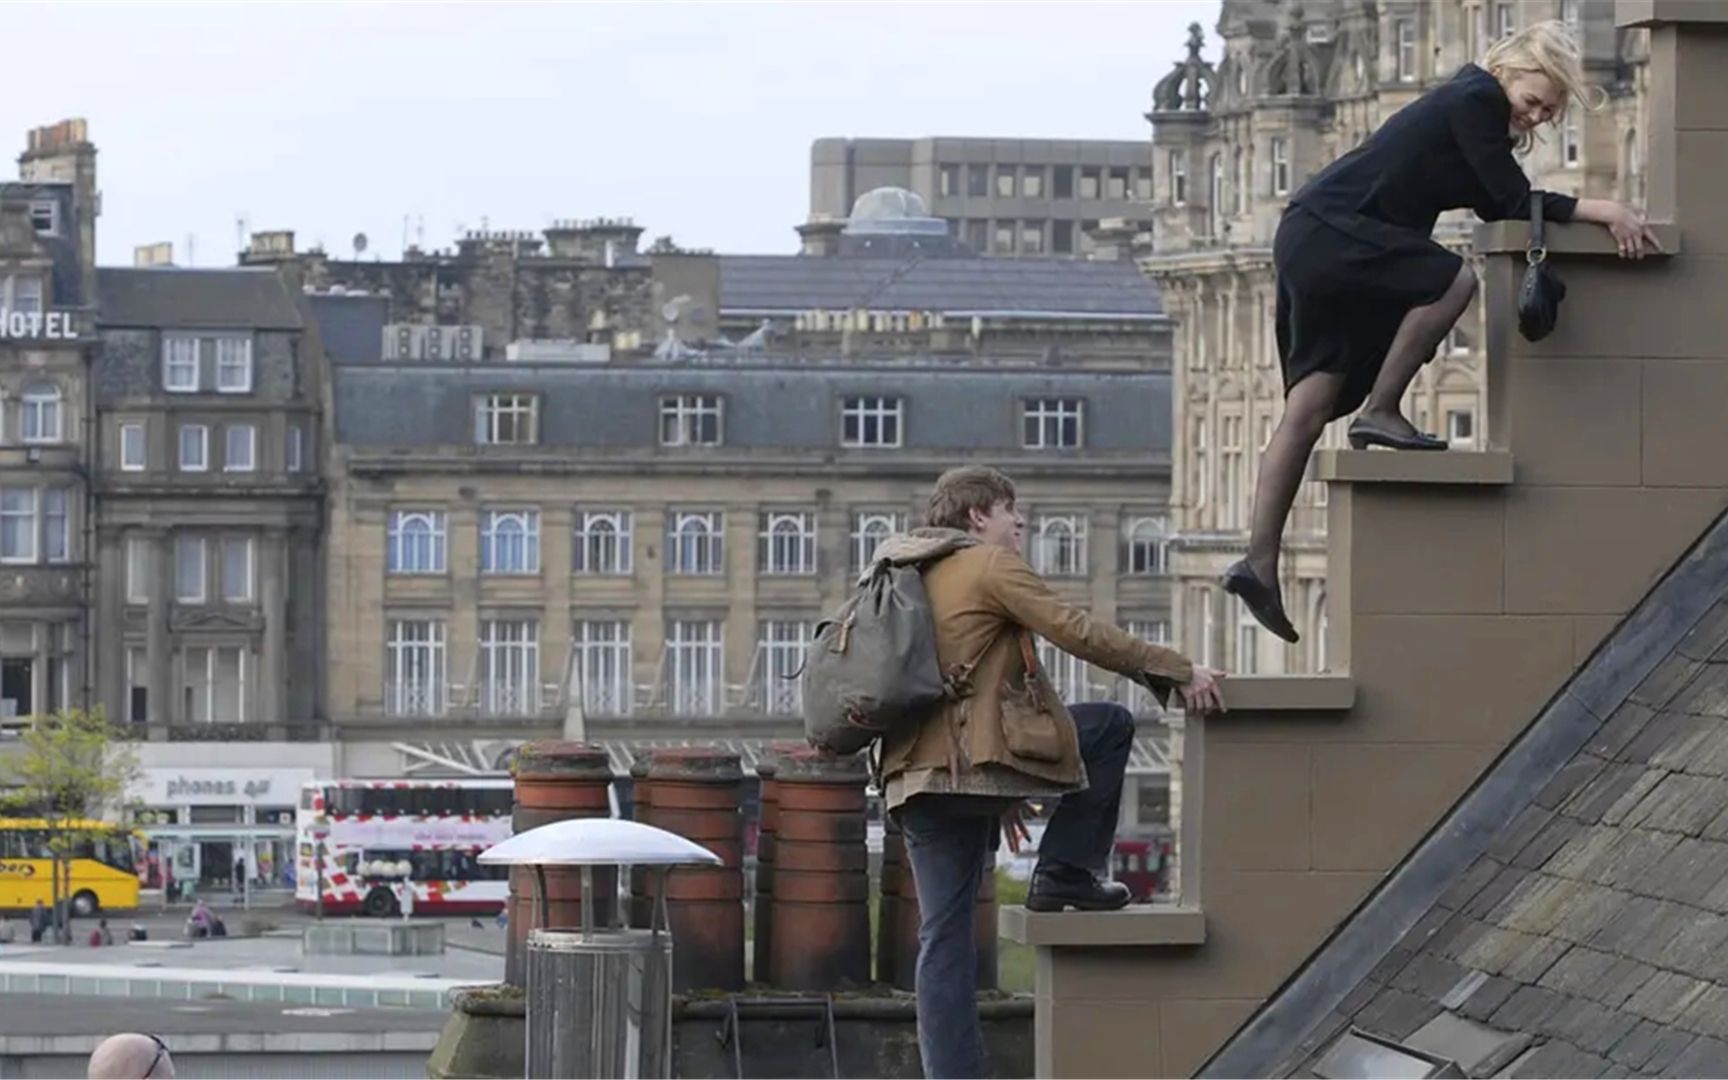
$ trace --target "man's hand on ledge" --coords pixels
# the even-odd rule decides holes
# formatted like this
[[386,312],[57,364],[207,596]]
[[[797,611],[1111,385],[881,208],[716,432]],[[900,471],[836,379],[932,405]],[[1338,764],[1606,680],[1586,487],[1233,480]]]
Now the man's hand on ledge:
[[1227,711],[1221,691],[1220,682],[1226,675],[1225,671],[1204,667],[1197,664],[1193,666],[1193,675],[1189,682],[1179,687],[1187,711],[1201,713]]

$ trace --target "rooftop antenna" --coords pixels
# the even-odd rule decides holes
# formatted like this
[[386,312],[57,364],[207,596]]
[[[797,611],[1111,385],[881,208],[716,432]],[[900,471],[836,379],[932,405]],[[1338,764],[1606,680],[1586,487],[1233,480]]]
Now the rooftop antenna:
[[236,228],[236,251],[246,251],[246,235],[248,227],[248,222],[245,214],[241,213],[236,216],[235,224]]
[[405,256],[409,240],[410,216],[405,213],[402,218],[402,238],[401,249],[403,256]]
[[189,268],[195,266],[195,238],[194,234],[189,233],[186,238],[187,260],[187,265]]
[[368,238],[364,232],[357,232],[352,239],[352,244],[355,261],[359,260],[361,255],[368,249]]

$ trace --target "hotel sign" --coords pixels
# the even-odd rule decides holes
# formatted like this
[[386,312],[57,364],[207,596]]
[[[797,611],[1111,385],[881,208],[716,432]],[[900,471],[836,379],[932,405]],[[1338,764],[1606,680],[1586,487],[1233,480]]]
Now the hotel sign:
[[79,338],[73,314],[69,312],[22,312],[0,311],[0,339],[30,339],[75,340]]

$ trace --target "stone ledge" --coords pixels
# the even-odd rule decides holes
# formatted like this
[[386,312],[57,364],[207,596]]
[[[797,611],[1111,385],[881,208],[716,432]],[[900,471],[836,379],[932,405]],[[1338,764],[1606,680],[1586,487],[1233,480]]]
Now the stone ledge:
[[1187,946],[1204,944],[1206,934],[1204,915],[1199,908],[1160,904],[1137,904],[1115,912],[1076,912],[1046,913],[1032,912],[1022,906],[1003,907],[999,914],[999,929],[1002,937],[1024,945],[1070,947],[1156,946]]
[[1513,457],[1505,451],[1454,451],[1322,450],[1315,454],[1310,472],[1310,479],[1328,482],[1451,485],[1509,485],[1513,479]]
[[1251,712],[1345,712],[1353,707],[1355,700],[1354,680],[1347,675],[1311,675],[1226,676],[1221,683],[1227,713],[1206,717],[1207,724],[1228,723],[1233,714]]
[[[1548,223],[1546,230],[1547,250],[1552,255],[1573,255],[1618,257],[1617,249],[1608,231],[1602,226],[1592,223]],[[1477,224],[1474,231],[1474,251],[1478,254],[1523,254],[1528,246],[1529,222],[1520,220]],[[1681,230],[1673,224],[1651,223],[1650,227],[1663,249],[1650,258],[1681,253]]]
[[1693,0],[1617,0],[1615,7],[1615,23],[1618,28],[1650,27],[1667,24],[1728,24],[1728,7],[1717,4],[1706,4]]

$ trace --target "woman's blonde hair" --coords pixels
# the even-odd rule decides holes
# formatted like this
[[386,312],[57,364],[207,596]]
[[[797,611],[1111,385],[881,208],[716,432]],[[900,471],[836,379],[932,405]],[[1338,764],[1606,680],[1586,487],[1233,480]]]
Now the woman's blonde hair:
[[[1504,81],[1508,73],[1523,72],[1544,74],[1561,93],[1561,101],[1550,123],[1556,125],[1561,123],[1567,111],[1574,103],[1592,112],[1600,107],[1606,96],[1605,91],[1587,81],[1580,48],[1563,21],[1550,20],[1536,23],[1498,41],[1488,49],[1481,63],[1482,67]],[[1519,138],[1518,149],[1527,150],[1533,140],[1533,133],[1525,133]]]

